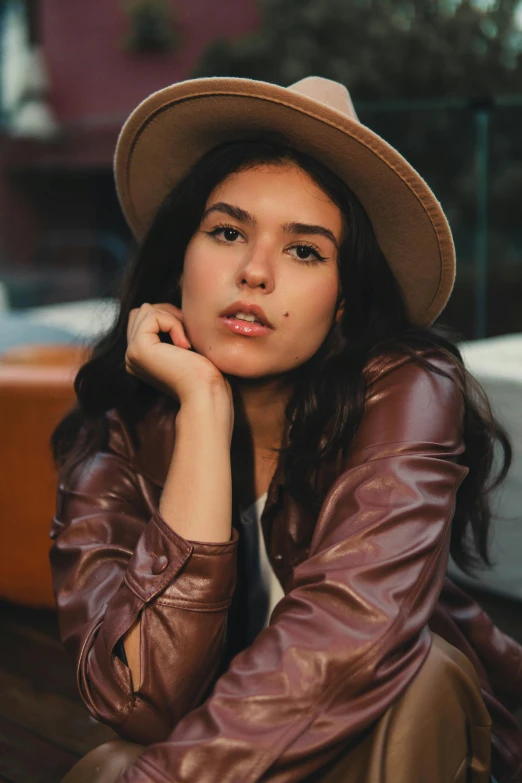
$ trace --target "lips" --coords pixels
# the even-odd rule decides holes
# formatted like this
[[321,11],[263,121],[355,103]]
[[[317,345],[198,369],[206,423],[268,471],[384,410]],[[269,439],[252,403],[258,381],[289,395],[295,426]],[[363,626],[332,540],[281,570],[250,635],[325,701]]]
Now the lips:
[[274,328],[260,306],[242,301],[236,301],[236,302],[227,307],[224,311],[220,313],[220,317],[229,317],[234,315],[239,312],[242,312],[248,314],[253,314],[256,319],[269,328]]

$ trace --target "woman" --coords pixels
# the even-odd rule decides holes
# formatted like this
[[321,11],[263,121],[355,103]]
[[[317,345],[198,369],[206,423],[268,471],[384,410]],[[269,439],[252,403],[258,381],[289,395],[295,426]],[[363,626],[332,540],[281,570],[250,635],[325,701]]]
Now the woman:
[[[511,462],[509,442],[464,366],[453,341],[431,325],[449,299],[455,277],[451,233],[438,202],[422,179],[395,150],[358,122],[346,89],[336,83],[312,77],[288,88],[240,79],[203,79],[176,84],[148,97],[125,122],[116,151],[115,170],[120,202],[140,245],[123,287],[119,319],[77,375],[78,404],[53,433],[53,449],[61,475],[51,557],[62,638],[77,663],[80,692],[93,716],[113,726],[127,744],[129,766],[118,781],[317,781],[344,752],[358,750],[374,727],[419,680],[437,637],[472,667],[492,720],[492,773],[501,781],[516,780],[522,768],[522,735],[509,711],[522,703],[522,648],[495,628],[481,609],[445,577],[449,552],[466,571],[487,558],[488,486],[502,481]],[[400,780],[464,781],[465,765],[435,774],[425,769],[430,750],[423,747]],[[451,751],[451,720],[435,707],[439,735],[429,737],[436,762]],[[489,717],[480,701],[470,729],[489,731]],[[494,442],[504,451],[499,476],[491,476]]]

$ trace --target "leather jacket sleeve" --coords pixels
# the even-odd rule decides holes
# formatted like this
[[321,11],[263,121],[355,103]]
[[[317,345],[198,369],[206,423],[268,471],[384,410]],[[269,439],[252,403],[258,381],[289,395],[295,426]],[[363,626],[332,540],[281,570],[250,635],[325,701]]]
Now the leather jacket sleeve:
[[[62,641],[76,662],[79,691],[93,717],[112,726],[121,737],[146,744],[166,737],[175,723],[203,700],[224,655],[227,613],[235,588],[238,533],[234,528],[230,542],[204,543],[185,540],[169,527],[156,508],[151,518],[150,505],[144,501],[151,494],[144,478],[133,470],[122,448],[118,454],[110,448],[113,438],[124,444],[121,419],[113,415],[109,419],[109,447],[81,469],[72,486],[59,481],[57,509],[52,525],[50,559]],[[141,623],[141,687],[134,694],[129,669],[116,653],[117,644],[139,616]]]
[[[119,783],[174,782],[203,780],[207,783],[252,783],[256,781],[302,781],[349,746],[404,691],[426,659],[431,641],[427,625],[439,596],[448,564],[450,535],[456,492],[469,470],[459,463],[464,449],[462,438],[463,398],[455,382],[408,361],[391,371],[381,373],[370,386],[364,418],[344,459],[340,475],[330,487],[318,517],[307,558],[295,567],[288,591],[276,607],[267,626],[248,648],[238,654],[220,677],[208,699],[179,722],[166,740],[152,745],[119,779]],[[438,359],[434,362],[449,372],[457,373],[450,361]]]

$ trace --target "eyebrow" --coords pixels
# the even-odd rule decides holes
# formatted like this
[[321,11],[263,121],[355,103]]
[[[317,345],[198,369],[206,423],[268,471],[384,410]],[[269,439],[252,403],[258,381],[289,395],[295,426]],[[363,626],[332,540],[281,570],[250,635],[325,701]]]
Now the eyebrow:
[[[296,235],[315,235],[322,236],[331,241],[335,248],[339,250],[338,243],[335,236],[331,230],[321,225],[308,224],[296,222],[282,224],[283,231]],[[213,212],[219,212],[227,215],[241,222],[256,226],[257,222],[253,215],[236,205],[229,204],[225,202],[217,202],[207,209],[203,216],[203,220]]]
[[225,202],[217,202],[206,210],[203,216],[203,220],[210,214],[213,212],[218,212],[226,214],[235,219],[241,222],[256,225],[257,222],[253,216],[245,210],[238,206],[229,204]]
[[292,223],[282,225],[283,229],[288,232],[293,234],[320,235],[330,240],[337,250],[339,249],[337,241],[332,231],[320,225],[314,225],[292,222]]

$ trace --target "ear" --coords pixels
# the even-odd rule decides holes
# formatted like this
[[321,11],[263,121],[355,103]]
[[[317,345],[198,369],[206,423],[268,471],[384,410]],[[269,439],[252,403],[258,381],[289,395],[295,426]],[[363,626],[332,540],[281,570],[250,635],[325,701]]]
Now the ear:
[[337,323],[342,316],[344,311],[344,298],[343,298],[338,306],[335,317],[335,322]]

